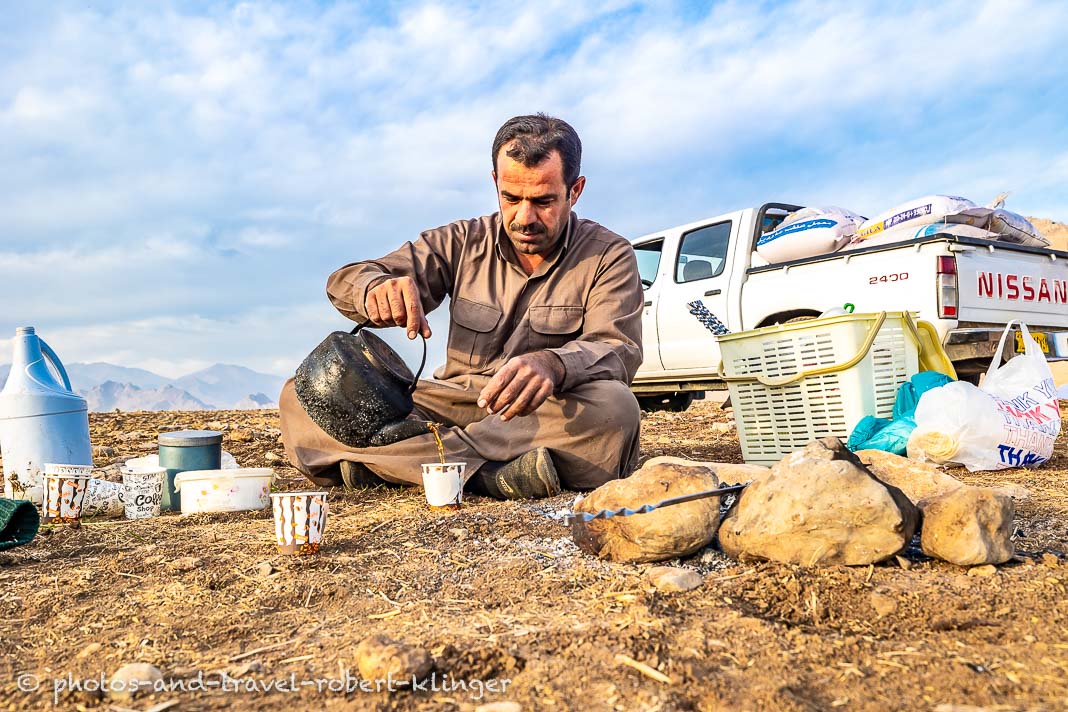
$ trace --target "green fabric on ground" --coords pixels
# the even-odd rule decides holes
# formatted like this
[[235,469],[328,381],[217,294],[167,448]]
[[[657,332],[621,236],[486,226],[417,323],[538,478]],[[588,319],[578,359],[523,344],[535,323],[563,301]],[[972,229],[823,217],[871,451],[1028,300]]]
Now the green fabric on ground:
[[33,540],[40,526],[40,516],[36,507],[31,502],[0,498],[0,551],[28,543]]

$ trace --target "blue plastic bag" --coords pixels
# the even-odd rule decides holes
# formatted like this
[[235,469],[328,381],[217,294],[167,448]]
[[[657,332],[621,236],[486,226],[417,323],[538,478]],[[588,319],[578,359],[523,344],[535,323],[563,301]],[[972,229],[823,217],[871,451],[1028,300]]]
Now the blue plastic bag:
[[901,385],[896,396],[892,420],[867,416],[857,423],[848,440],[846,447],[852,451],[868,449],[880,450],[903,456],[906,455],[908,439],[917,425],[913,417],[922,395],[929,390],[940,387],[952,382],[951,378],[935,371],[920,372]]

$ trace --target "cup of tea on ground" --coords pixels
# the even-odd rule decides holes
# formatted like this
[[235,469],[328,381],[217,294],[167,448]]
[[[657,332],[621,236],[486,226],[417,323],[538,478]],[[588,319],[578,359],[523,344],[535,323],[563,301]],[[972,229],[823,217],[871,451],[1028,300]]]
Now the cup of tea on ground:
[[328,514],[327,491],[299,491],[295,492],[272,493],[271,496],[275,527],[276,542],[279,553],[289,555],[309,555],[318,553]]
[[458,509],[461,505],[466,465],[463,461],[449,463],[431,463],[422,465],[422,477],[425,495],[428,503],[432,508],[439,508]]
[[51,463],[45,463],[44,468],[44,488],[42,506],[42,522],[47,523],[76,523],[80,521],[85,494],[91,477],[92,466]]
[[132,520],[160,516],[163,493],[163,489],[167,471],[164,467],[136,466],[124,468],[122,476],[125,489],[125,497],[124,502],[126,518]]

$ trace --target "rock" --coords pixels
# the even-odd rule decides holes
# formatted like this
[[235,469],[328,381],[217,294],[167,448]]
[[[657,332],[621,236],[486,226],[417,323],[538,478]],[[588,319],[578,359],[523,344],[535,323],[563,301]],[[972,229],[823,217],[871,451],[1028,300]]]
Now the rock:
[[723,551],[733,557],[759,558],[808,566],[819,564],[865,565],[887,559],[902,551],[916,532],[918,511],[901,491],[877,480],[837,438],[826,438],[811,443],[784,458],[742,492],[720,526],[719,538]]
[[109,459],[115,457],[116,452],[114,448],[110,446],[97,445],[92,447],[92,457],[94,458]]
[[[452,537],[458,540],[463,540],[467,538],[469,534],[469,530],[462,528],[452,528],[448,530]],[[515,538],[514,534],[513,536],[509,538]]]
[[277,454],[273,452],[267,452],[264,456],[265,462],[269,465],[273,465],[280,464],[285,462],[284,458]]
[[251,430],[245,429],[235,429],[229,432],[228,432],[226,436],[229,441],[234,442],[249,442],[253,440],[253,434]]
[[257,564],[253,567],[253,571],[257,576],[264,577],[270,576],[274,571],[273,567],[269,562],[263,561]]
[[433,661],[427,650],[395,641],[379,634],[370,637],[362,641],[356,651],[358,668],[363,679],[374,680],[392,679],[395,685],[405,685],[425,679],[433,669]]
[[475,708],[475,712],[522,712],[522,707],[519,703],[511,701],[501,701],[480,705]]
[[156,667],[146,663],[132,663],[123,666],[113,673],[108,682],[108,693],[111,698],[119,700],[129,700],[139,694],[151,695],[155,684],[163,680],[163,673]]
[[913,567],[913,563],[909,560],[899,555],[895,555],[895,559],[901,569],[906,570],[911,570]]
[[965,486],[940,495],[922,500],[919,505],[923,515],[921,546],[925,554],[962,566],[1003,563],[1013,557],[1015,552],[1011,537],[1013,531],[1014,505],[1012,498],[988,488]]
[[204,429],[210,430],[218,432],[224,432],[230,429],[229,425],[220,421],[211,421],[205,424]]
[[893,613],[897,610],[898,604],[897,598],[887,591],[881,589],[877,589],[870,594],[870,598],[871,604],[878,617],[884,617]]
[[122,442],[127,442],[135,440],[141,440],[151,437],[147,434],[140,431],[131,431],[133,432],[122,433],[116,436],[116,439]]
[[665,593],[674,593],[688,591],[700,587],[703,583],[703,577],[694,570],[680,567],[659,566],[650,568],[646,573],[647,580],[659,591]]
[[970,568],[967,575],[977,577],[989,577],[994,575],[998,572],[995,566],[987,564]]
[[942,494],[963,487],[964,483],[945,473],[933,465],[879,450],[860,450],[855,453],[873,475],[884,483],[900,489],[913,504],[917,504],[923,499]]
[[704,467],[711,470],[721,483],[742,483],[750,481],[759,475],[768,472],[769,468],[762,466],[731,463],[724,463],[708,461],[696,461],[674,456],[657,456],[644,463],[643,468],[664,464],[673,464],[694,467]]
[[175,559],[166,563],[164,567],[173,572],[184,572],[194,570],[203,564],[203,558],[188,556]]
[[89,644],[79,652],[76,656],[77,659],[83,659],[91,656],[100,651],[104,646],[98,642],[94,642]]
[[[571,527],[575,542],[582,550],[608,560],[620,562],[653,562],[691,554],[707,546],[713,540],[719,520],[719,497],[710,497],[635,516],[596,520]],[[689,466],[665,462],[660,464],[646,465],[627,478],[608,482],[576,502],[575,511],[591,513],[604,509],[633,508],[674,497],[714,489],[720,481],[710,469],[700,466]]]

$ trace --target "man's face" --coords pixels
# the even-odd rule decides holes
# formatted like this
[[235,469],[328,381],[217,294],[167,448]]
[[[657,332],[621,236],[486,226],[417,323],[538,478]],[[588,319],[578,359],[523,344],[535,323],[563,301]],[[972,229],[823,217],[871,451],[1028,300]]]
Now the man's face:
[[510,142],[502,147],[496,163],[497,169],[494,175],[502,219],[506,233],[517,252],[530,255],[546,255],[556,246],[566,227],[572,206],[581,194],[585,179],[581,176],[570,189],[565,185],[562,161],[558,152],[554,151],[544,161],[533,167],[527,167],[505,155],[511,146]]

